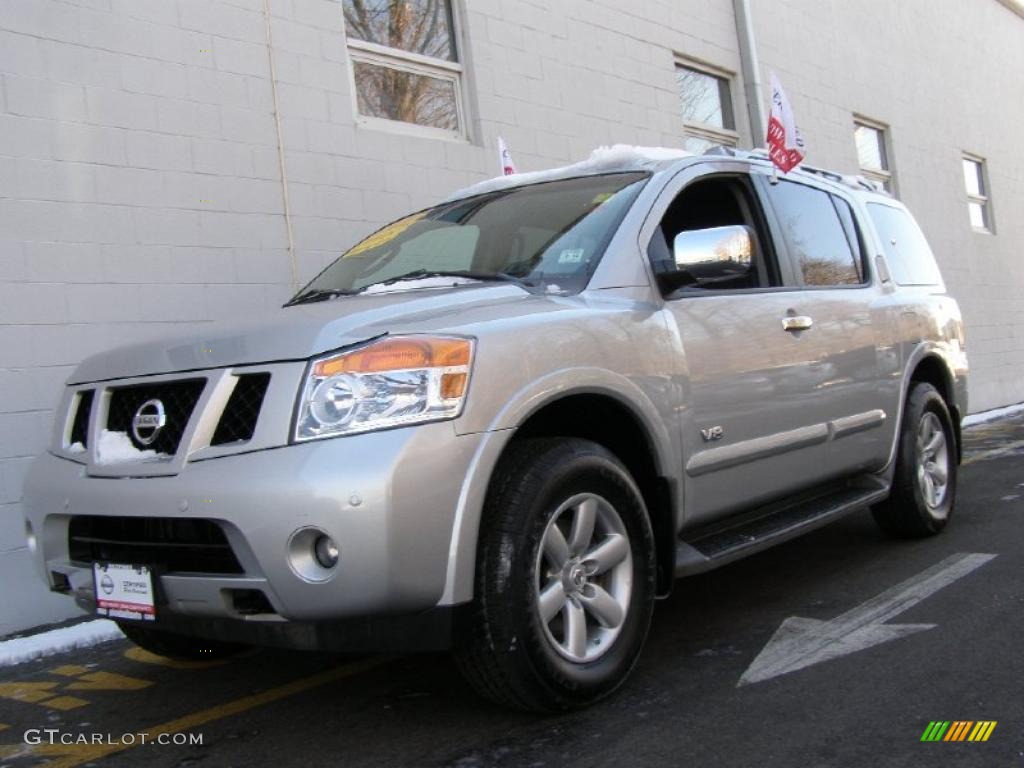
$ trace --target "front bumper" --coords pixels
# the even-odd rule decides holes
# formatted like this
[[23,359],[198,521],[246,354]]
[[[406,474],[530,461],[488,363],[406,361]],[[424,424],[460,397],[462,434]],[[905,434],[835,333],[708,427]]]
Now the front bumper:
[[[94,597],[91,564],[71,560],[68,543],[68,524],[75,515],[176,518],[191,517],[214,521],[224,532],[243,574],[163,573],[157,576],[158,614],[170,629],[189,632],[189,624],[221,628],[228,619],[250,623],[317,622],[392,615],[415,615],[435,608],[443,594],[455,515],[462,487],[482,435],[456,435],[451,421],[325,440],[187,463],[174,477],[88,477],[83,465],[49,454],[36,459],[26,481],[25,514],[36,535],[36,561],[49,585],[72,593],[81,607],[92,611]],[[330,535],[340,547],[340,561],[330,577],[319,582],[302,578],[289,560],[289,541],[297,530],[313,527]],[[273,610],[255,613],[239,610],[234,597],[240,589],[261,591]]]

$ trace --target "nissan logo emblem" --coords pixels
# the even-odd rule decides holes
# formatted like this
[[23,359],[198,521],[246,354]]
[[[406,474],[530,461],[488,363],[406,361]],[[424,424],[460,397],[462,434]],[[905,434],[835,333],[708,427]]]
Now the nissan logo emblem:
[[163,403],[158,399],[151,399],[142,404],[136,412],[132,420],[132,434],[139,443],[148,446],[156,440],[160,432],[166,424],[166,413]]

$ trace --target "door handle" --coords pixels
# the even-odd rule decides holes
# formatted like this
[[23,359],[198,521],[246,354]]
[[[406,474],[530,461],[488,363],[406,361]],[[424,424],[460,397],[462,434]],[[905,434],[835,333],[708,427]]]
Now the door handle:
[[812,327],[813,321],[811,317],[798,315],[796,316],[789,316],[782,318],[782,326],[784,331],[793,332],[807,330]]

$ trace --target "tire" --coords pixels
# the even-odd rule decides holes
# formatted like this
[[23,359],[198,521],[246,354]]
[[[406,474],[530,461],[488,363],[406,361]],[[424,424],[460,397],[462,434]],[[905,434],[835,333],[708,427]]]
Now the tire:
[[957,482],[957,452],[955,432],[948,408],[938,391],[928,383],[915,383],[909,393],[901,426],[896,467],[890,497],[872,508],[874,519],[881,529],[891,535],[903,538],[922,538],[938,534],[945,528],[954,510]]
[[655,551],[651,526],[640,491],[622,463],[602,446],[579,438],[528,439],[512,445],[496,469],[485,505],[478,548],[474,604],[455,648],[456,659],[465,677],[483,696],[499,704],[523,710],[548,713],[584,707],[610,694],[625,680],[637,660],[649,628],[655,593]]
[[126,622],[118,622],[118,626],[128,639],[141,648],[159,656],[180,660],[204,660],[217,659],[232,656],[245,649],[244,645],[188,636]]

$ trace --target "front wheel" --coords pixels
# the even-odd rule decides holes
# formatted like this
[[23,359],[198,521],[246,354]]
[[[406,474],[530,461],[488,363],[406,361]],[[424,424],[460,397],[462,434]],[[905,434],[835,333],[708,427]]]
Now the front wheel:
[[929,383],[916,383],[908,395],[900,434],[896,468],[890,498],[871,509],[877,523],[886,533],[907,538],[920,538],[937,534],[945,527],[953,511],[956,493],[957,469],[955,434],[949,410],[939,392]]
[[655,569],[653,536],[642,497],[626,468],[602,446],[580,439],[528,439],[512,446],[496,471],[482,521],[473,611],[455,654],[466,677],[484,696],[504,705],[543,713],[586,706],[610,693],[624,681],[638,657],[649,626],[655,592]]

